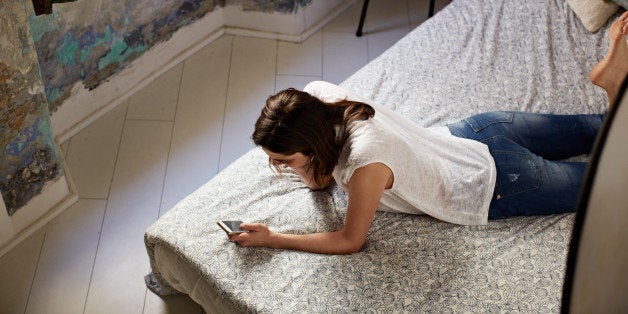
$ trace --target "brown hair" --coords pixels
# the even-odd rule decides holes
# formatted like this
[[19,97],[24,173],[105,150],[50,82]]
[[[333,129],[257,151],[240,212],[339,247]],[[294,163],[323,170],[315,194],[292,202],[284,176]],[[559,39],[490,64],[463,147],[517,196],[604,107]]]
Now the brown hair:
[[[326,103],[308,93],[290,88],[269,97],[255,125],[255,130],[252,137],[254,143],[275,153],[289,155],[299,152],[311,158],[310,166],[314,173],[313,178],[316,183],[322,186],[326,177],[332,173],[348,135],[347,126],[355,121],[368,119],[374,116],[375,110],[370,105],[345,99],[334,103]],[[343,132],[338,139],[334,128],[338,125],[342,127]],[[276,166],[277,171],[281,173],[281,169]]]

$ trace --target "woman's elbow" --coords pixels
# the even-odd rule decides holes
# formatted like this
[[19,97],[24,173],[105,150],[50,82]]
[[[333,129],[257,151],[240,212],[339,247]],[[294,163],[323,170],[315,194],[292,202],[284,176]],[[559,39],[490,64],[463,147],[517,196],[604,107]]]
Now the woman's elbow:
[[348,255],[352,254],[357,253],[362,250],[363,244],[359,244],[361,245],[355,245],[348,247],[344,254]]
[[349,239],[345,238],[343,242],[342,248],[340,253],[343,254],[351,254],[358,253],[362,248],[365,242],[365,239]]

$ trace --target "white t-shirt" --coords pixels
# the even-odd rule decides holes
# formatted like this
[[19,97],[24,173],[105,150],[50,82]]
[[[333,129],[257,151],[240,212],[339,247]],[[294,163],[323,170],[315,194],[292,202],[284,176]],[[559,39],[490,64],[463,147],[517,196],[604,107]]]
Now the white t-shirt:
[[392,171],[394,178],[393,187],[384,191],[378,210],[414,214],[427,214],[438,219],[452,223],[466,225],[486,224],[489,206],[495,185],[496,173],[494,161],[486,145],[476,141],[453,136],[446,127],[424,128],[391,110],[333,84],[316,80],[308,85],[303,90],[325,102],[334,102],[346,99],[370,104],[375,110],[374,118],[355,122],[349,126],[349,135],[333,173],[333,177],[341,188],[346,191],[350,178],[356,169],[372,163],[382,163]]

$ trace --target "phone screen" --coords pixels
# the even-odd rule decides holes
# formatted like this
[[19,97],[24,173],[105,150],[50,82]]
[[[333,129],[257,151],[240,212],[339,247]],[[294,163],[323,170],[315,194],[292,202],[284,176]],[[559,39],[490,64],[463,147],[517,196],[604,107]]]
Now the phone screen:
[[249,232],[247,230],[240,228],[240,224],[242,224],[242,221],[219,221],[218,224],[223,230],[229,234],[233,234]]

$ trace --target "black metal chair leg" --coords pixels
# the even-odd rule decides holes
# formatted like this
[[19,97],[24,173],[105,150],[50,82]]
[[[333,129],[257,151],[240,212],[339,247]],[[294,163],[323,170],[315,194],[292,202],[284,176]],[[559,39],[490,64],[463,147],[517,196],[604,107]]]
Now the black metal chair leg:
[[428,18],[431,18],[434,14],[435,4],[435,0],[430,0],[430,2],[428,14]]
[[[364,0],[358,28],[356,34],[357,37],[361,37],[363,33],[363,27],[368,7],[369,1],[370,0]],[[435,0],[430,0],[429,6],[428,17],[429,18],[430,18],[434,15],[435,5]]]
[[362,32],[363,26],[365,20],[366,14],[368,7],[369,0],[364,0],[362,11],[360,19],[358,28],[356,34],[357,37],[361,37],[362,36]]

